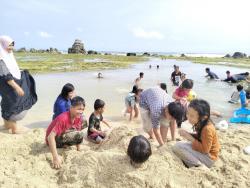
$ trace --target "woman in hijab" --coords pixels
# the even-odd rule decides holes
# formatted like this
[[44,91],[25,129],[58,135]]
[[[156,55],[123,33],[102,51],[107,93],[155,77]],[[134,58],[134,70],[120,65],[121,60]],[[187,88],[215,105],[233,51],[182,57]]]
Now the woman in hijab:
[[21,72],[18,66],[12,51],[14,47],[14,41],[10,37],[6,36],[0,36],[0,94],[2,98],[1,105],[2,116],[4,120],[4,124],[5,128],[10,130],[14,134],[21,133],[24,131],[16,126],[16,121],[23,119],[26,114],[28,109],[29,109],[35,104],[37,100],[37,96],[35,90],[35,82],[31,75],[26,71]]

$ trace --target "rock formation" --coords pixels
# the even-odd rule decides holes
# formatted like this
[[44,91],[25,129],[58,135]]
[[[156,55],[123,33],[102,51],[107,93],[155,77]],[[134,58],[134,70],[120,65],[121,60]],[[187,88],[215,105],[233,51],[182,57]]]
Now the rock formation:
[[84,45],[81,40],[78,39],[77,38],[71,48],[68,49],[68,53],[79,53],[86,54],[86,52],[84,48]]

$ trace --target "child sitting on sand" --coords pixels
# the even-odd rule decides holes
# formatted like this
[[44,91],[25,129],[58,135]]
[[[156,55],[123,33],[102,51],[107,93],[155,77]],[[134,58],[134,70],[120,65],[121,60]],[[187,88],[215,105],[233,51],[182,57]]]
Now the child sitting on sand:
[[94,111],[91,115],[89,119],[88,136],[89,139],[95,143],[99,144],[100,143],[103,141],[106,136],[106,134],[103,130],[102,132],[100,124],[102,122],[108,126],[110,128],[109,124],[107,122],[103,120],[103,116],[102,115],[104,111],[105,103],[104,101],[100,99],[96,99],[95,103],[94,104]]
[[131,121],[133,116],[133,111],[135,112],[134,117],[135,118],[139,117],[138,116],[139,111],[137,105],[136,106],[136,101],[140,100],[139,99],[139,97],[140,93],[144,90],[140,89],[138,89],[135,85],[132,90],[132,92],[131,92],[126,96],[125,101],[126,109],[125,114],[125,116],[127,112],[128,114],[129,112],[130,116],[129,120]]
[[152,153],[151,148],[151,146],[149,142],[144,136],[140,135],[136,136],[134,136],[130,141],[129,145],[128,146],[127,153],[130,158],[130,161],[132,165],[136,167],[140,167],[142,163],[143,163],[148,160]]
[[80,143],[82,142],[83,138],[83,132],[81,132],[83,123],[82,114],[84,110],[85,106],[85,102],[83,98],[76,96],[71,101],[71,106],[69,111],[65,112],[62,113],[53,120],[47,129],[46,134],[46,139],[45,137],[46,142],[49,147],[53,157],[53,167],[57,169],[61,167],[62,163],[62,158],[58,155],[56,147],[57,148],[62,148],[68,146],[75,145],[77,146],[77,150],[80,150]]
[[190,142],[181,142],[177,143],[173,148],[174,153],[182,160],[187,167],[195,167],[200,166],[203,164],[210,168],[218,158],[218,155],[220,148],[219,140],[213,123],[210,118],[210,105],[205,100],[201,100],[195,99],[189,105],[187,113],[187,117],[189,122],[194,126],[195,134],[191,134],[184,130],[180,129],[179,134]]

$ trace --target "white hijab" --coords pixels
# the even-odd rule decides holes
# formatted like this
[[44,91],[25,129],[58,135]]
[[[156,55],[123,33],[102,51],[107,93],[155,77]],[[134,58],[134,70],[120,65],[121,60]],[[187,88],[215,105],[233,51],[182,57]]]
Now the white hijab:
[[3,60],[7,67],[9,71],[12,75],[14,77],[17,79],[21,79],[21,75],[20,70],[18,66],[15,58],[13,54],[13,52],[8,53],[7,50],[6,50],[11,43],[14,42],[10,37],[6,36],[0,36],[0,60]]

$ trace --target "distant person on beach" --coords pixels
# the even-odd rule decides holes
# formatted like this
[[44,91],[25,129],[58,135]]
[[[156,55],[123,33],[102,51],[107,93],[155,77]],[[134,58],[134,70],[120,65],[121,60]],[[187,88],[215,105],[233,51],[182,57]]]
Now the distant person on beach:
[[153,68],[152,67],[152,65],[149,65],[149,69]]
[[246,80],[249,75],[249,72],[242,73],[231,75],[230,71],[226,71],[227,78],[223,80],[222,81],[234,83],[238,83],[236,82]]
[[127,155],[130,157],[130,161],[132,165],[136,167],[140,167],[144,162],[148,160],[152,153],[151,146],[149,142],[144,136],[140,135],[136,136],[135,136],[130,140],[127,151]]
[[46,142],[49,147],[53,157],[53,167],[57,169],[61,167],[62,163],[62,158],[58,155],[56,147],[57,148],[61,148],[69,146],[76,145],[78,152],[80,149],[80,144],[82,143],[83,139],[83,132],[81,131],[83,128],[83,124],[82,115],[85,108],[85,103],[84,99],[78,96],[75,96],[71,101],[71,106],[69,111],[65,112],[62,113],[53,120],[47,129],[46,134],[46,139],[45,137]]
[[98,79],[103,78],[102,73],[99,72],[97,78],[100,78]]
[[99,144],[105,139],[106,135],[106,134],[101,128],[101,122],[105,124],[110,128],[110,125],[104,120],[102,115],[104,111],[105,106],[105,102],[104,101],[100,99],[96,99],[95,103],[94,104],[94,111],[89,118],[89,124],[87,133],[90,140],[91,141],[95,143]]
[[218,155],[220,150],[220,146],[218,137],[213,123],[210,118],[210,105],[205,101],[196,99],[190,102],[188,109],[187,114],[188,121],[194,126],[195,133],[192,134],[182,129],[179,130],[179,134],[189,142],[179,142],[173,147],[173,151],[184,163],[188,167],[197,167],[203,164],[207,166],[208,168],[212,167],[215,162],[218,158]]
[[69,111],[71,104],[71,100],[75,95],[75,90],[74,86],[70,83],[68,83],[64,85],[59,96],[57,98],[54,104],[53,113],[53,118],[51,119],[54,119],[59,115],[64,112]]
[[157,69],[159,69],[159,65],[157,65]]
[[129,120],[131,121],[133,117],[133,110],[134,112],[134,118],[137,118],[139,113],[138,106],[137,108],[136,102],[139,98],[140,95],[143,90],[142,89],[138,89],[135,85],[132,90],[125,98],[125,103],[126,107],[125,116],[127,112],[128,113],[130,114]]
[[174,72],[172,72],[171,77],[171,79],[173,86],[179,86],[181,80],[181,76],[182,74],[179,69],[179,66],[176,66],[175,64],[174,68]]
[[206,68],[205,70],[207,74],[205,77],[209,77],[211,79],[219,79],[219,78],[215,73],[210,71],[210,68]]
[[182,106],[178,103],[171,103],[172,101],[171,97],[167,94],[166,89],[166,84],[162,83],[161,82],[160,86],[148,89],[142,92],[140,98],[140,102],[139,102],[142,121],[144,131],[149,134],[149,139],[153,139],[156,138],[161,147],[167,140],[167,136],[168,126],[171,128],[172,140],[175,140],[174,133],[176,124],[176,120],[179,122],[183,114],[182,113]]
[[4,127],[8,130],[13,134],[23,133],[26,132],[27,128],[19,126],[17,126],[17,122],[24,118],[28,111],[37,101],[35,81],[32,77],[27,70],[21,71],[20,70],[17,63],[13,53],[13,50],[15,43],[10,37],[6,36],[0,36],[0,94],[2,99],[1,104],[2,117],[4,122]]

